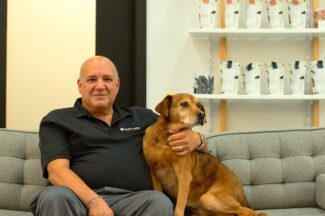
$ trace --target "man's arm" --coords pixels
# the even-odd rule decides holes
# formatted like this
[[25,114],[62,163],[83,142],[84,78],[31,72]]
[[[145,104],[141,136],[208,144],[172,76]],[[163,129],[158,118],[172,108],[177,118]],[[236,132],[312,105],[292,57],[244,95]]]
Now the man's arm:
[[48,178],[49,182],[55,185],[61,186],[65,186],[72,190],[86,206],[89,210],[89,215],[108,216],[112,216],[114,215],[112,211],[104,200],[85,184],[83,180],[78,177],[70,168],[70,164],[69,160],[65,159],[57,159],[52,161],[47,165],[47,169],[49,177]]

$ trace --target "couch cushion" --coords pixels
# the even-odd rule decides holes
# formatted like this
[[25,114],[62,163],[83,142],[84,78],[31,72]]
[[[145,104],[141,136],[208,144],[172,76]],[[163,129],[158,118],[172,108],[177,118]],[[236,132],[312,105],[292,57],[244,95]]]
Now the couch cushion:
[[265,209],[282,208],[305,207],[315,207],[315,182],[301,182],[299,183],[270,184],[250,185],[252,186],[246,185],[244,186],[244,190],[247,198],[249,202],[254,209]]
[[325,209],[325,174],[321,174],[317,176],[316,181],[316,201],[318,205],[319,206],[324,209]]
[[0,216],[32,216],[34,215],[30,212],[22,211],[6,210],[0,209]]
[[236,173],[244,186],[246,196],[254,209],[279,208],[316,207],[315,192],[315,180],[318,175],[325,172],[325,128],[308,128],[304,129],[280,130],[230,132],[214,135],[209,137],[209,151]]
[[[29,210],[28,203],[30,198],[48,183],[42,176],[40,161],[40,153],[38,145],[38,132],[29,132],[1,129],[0,129],[0,189],[1,193],[0,200],[0,209],[27,211]],[[16,214],[18,215],[23,214],[19,212]]]
[[276,209],[262,210],[257,212],[264,212],[268,214],[268,216],[324,216],[325,212],[324,210],[317,208],[294,208],[290,209]]

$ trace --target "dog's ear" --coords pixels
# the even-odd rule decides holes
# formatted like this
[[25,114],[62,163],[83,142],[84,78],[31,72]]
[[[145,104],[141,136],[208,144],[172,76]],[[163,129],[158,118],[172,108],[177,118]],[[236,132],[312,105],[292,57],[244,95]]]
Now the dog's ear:
[[172,95],[168,95],[156,106],[155,110],[161,115],[165,118],[168,119],[169,113],[169,109],[171,105],[172,101]]

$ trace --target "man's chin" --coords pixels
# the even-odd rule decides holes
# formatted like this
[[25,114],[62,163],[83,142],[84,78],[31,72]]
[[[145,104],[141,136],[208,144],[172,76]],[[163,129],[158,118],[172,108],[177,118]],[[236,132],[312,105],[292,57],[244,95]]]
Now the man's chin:
[[109,102],[107,99],[104,99],[100,100],[102,99],[98,99],[94,101],[93,100],[93,105],[94,107],[98,107],[99,108],[108,106]]

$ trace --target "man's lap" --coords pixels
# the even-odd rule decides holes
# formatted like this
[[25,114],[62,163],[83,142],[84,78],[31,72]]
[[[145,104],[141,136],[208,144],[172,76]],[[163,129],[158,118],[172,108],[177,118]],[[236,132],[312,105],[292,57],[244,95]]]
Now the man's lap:
[[[155,191],[150,190],[144,191],[139,191],[135,192],[117,188],[105,187],[94,191],[103,198],[117,215],[137,215],[139,211],[144,211],[149,212],[152,210],[150,208],[154,209],[157,207],[163,206],[167,207],[166,213],[169,207],[172,209],[172,203],[167,196],[162,193]],[[87,209],[85,205],[79,199],[69,188],[62,186],[48,186],[38,193],[31,201],[31,207],[33,212],[42,205],[47,205],[52,203],[56,200],[60,200],[66,202],[72,202],[73,204],[71,208],[78,208],[78,211],[83,212],[83,213],[79,215],[87,215]],[[146,205],[145,209],[142,208]]]

